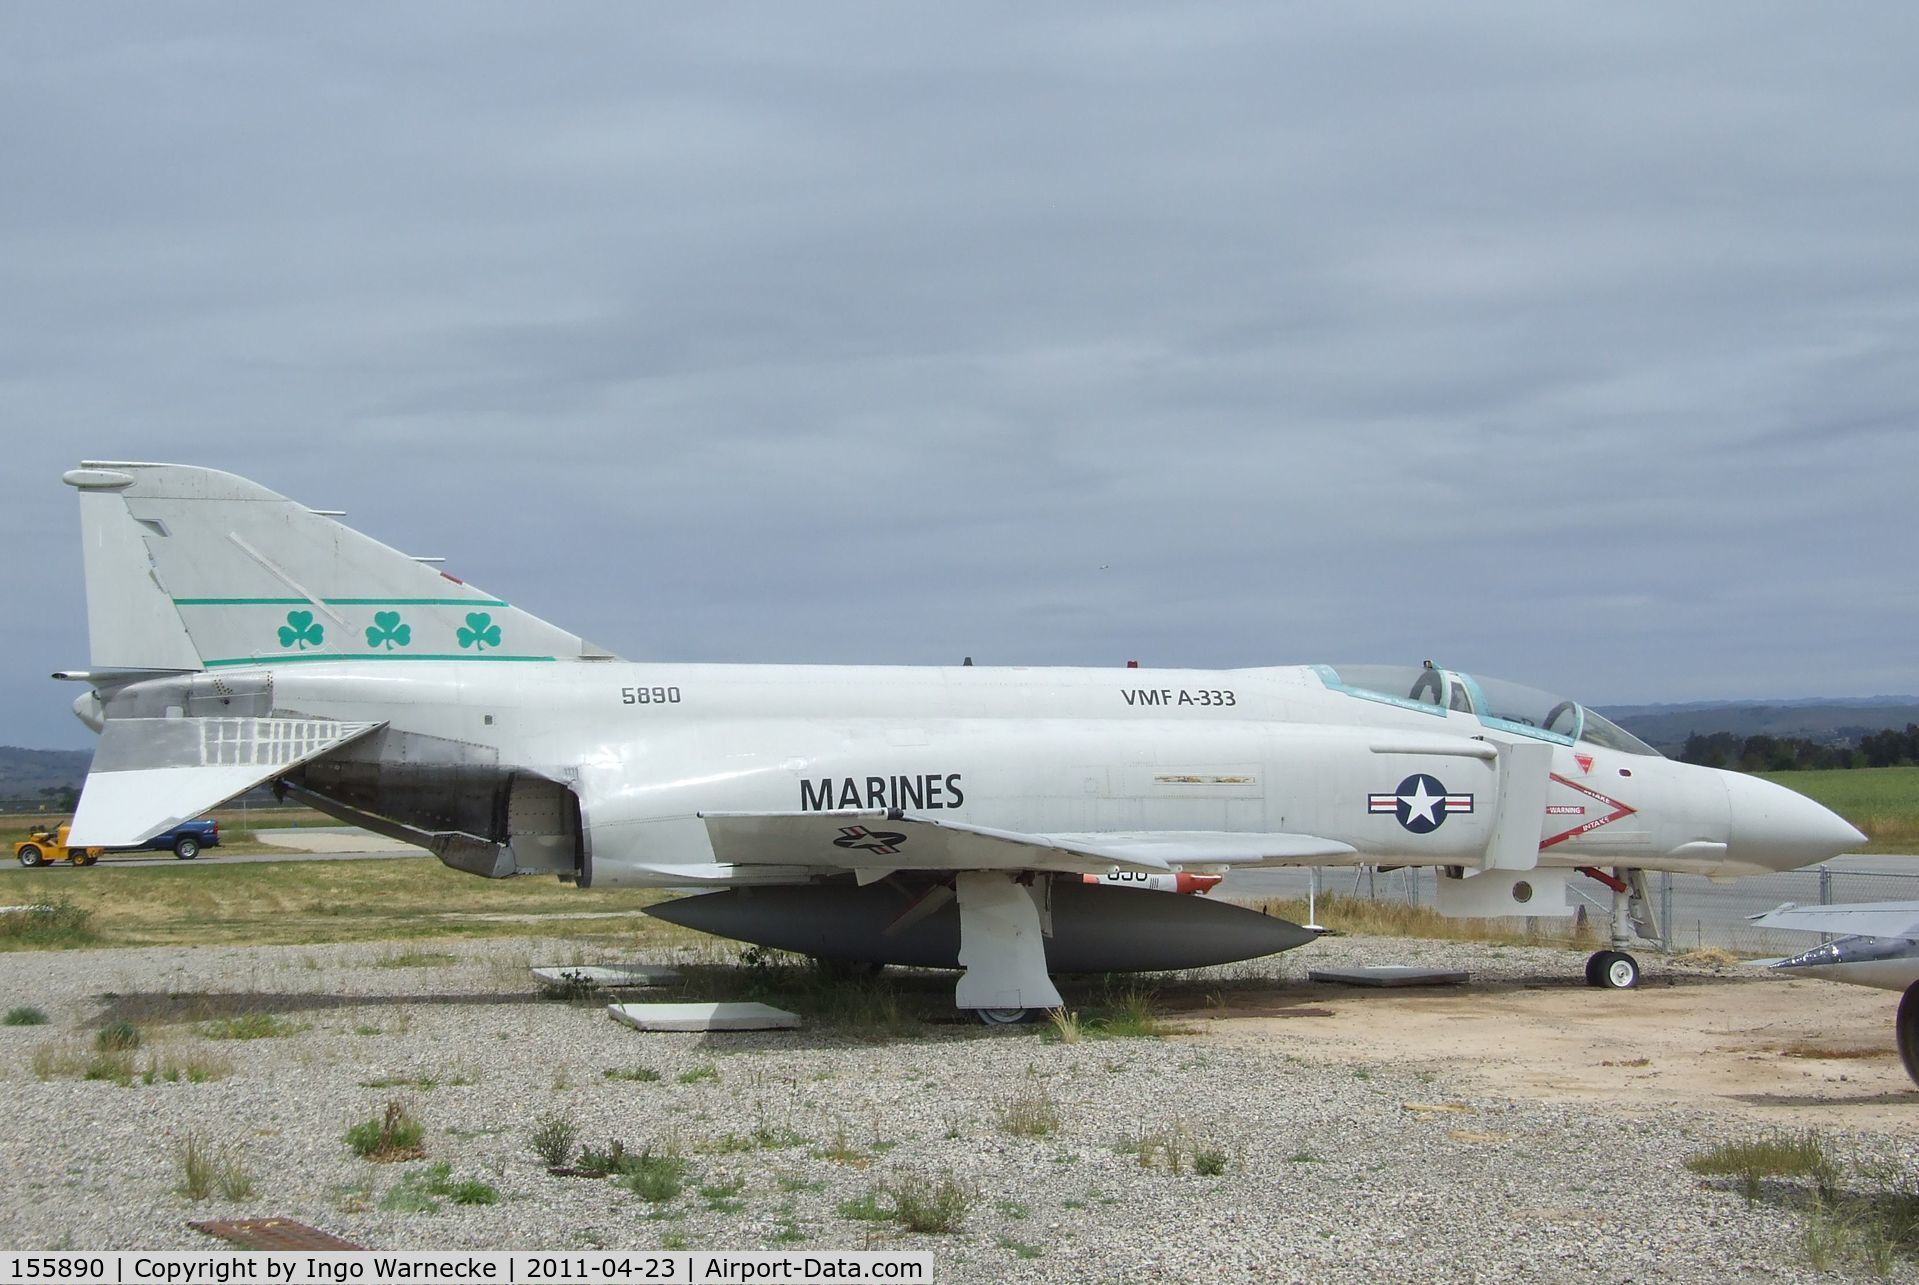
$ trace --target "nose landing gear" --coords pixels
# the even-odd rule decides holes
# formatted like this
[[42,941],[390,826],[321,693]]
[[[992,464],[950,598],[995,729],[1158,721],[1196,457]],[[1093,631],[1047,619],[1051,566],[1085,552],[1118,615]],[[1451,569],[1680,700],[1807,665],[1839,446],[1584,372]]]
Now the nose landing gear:
[[1610,923],[1612,949],[1596,952],[1588,958],[1585,969],[1585,980],[1589,986],[1611,989],[1633,989],[1640,983],[1641,971],[1638,961],[1624,949],[1638,936],[1656,938],[1658,933],[1643,870],[1616,868],[1610,875],[1594,867],[1580,867],[1580,871],[1606,885],[1612,892]]

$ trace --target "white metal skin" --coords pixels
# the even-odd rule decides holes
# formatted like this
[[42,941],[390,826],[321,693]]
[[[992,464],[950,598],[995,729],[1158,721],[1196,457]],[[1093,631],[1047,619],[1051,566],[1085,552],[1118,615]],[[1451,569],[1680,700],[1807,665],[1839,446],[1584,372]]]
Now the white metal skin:
[[[1352,671],[1303,666],[1227,670],[631,664],[259,485],[213,470],[168,465],[89,464],[65,479],[81,492],[94,668],[75,712],[104,737],[73,828],[76,844],[132,842],[262,780],[283,779],[322,809],[426,841],[450,864],[482,874],[556,872],[591,887],[780,885],[851,873],[862,885],[902,870],[958,879],[964,957],[1026,961],[962,983],[964,995],[1055,995],[1031,947],[1046,930],[1042,896],[1010,895],[1049,873],[1221,871],[1245,865],[1390,863],[1446,867],[1440,908],[1457,914],[1564,913],[1565,872],[1573,868],[1660,869],[1723,877],[1796,867],[1844,852],[1863,836],[1820,805],[1765,781],[1664,760],[1568,701],[1517,720],[1495,715],[1494,685],[1426,666],[1369,689]],[[449,821],[448,790],[495,800]],[[759,839],[720,861],[715,836],[745,832]]]
[[[691,882],[777,879],[776,872],[715,865],[701,813],[721,811],[805,812],[830,789],[833,807],[898,807],[902,779],[921,788],[906,810],[1025,833],[1206,831],[1310,834],[1352,845],[1356,854],[1318,862],[1477,865],[1491,837],[1498,786],[1496,764],[1446,751],[1447,738],[1464,747],[1493,736],[1467,713],[1448,713],[1444,723],[1325,689],[1309,667],[1224,671],[602,664],[528,667],[429,662],[407,667],[403,692],[394,675],[347,663],[288,666],[274,674],[275,704],[311,718],[388,726],[485,747],[503,762],[572,782],[588,820],[592,885],[684,886]],[[1540,866],[1638,867],[1723,877],[1794,868],[1841,853],[1860,836],[1822,807],[1769,783],[1683,763],[1585,746],[1554,750],[1554,774],[1633,809],[1629,816],[1538,852]],[[1476,803],[1426,835],[1409,833],[1394,814],[1369,814],[1368,798],[1422,772]],[[1230,689],[1232,709],[1138,711],[1124,703],[1129,690]],[[1598,814],[1603,805],[1556,779],[1548,802]],[[1768,827],[1735,822],[1729,794],[1761,799]],[[623,694],[640,688],[677,691],[676,703],[627,703]],[[1552,813],[1536,819],[1541,839],[1566,826]]]

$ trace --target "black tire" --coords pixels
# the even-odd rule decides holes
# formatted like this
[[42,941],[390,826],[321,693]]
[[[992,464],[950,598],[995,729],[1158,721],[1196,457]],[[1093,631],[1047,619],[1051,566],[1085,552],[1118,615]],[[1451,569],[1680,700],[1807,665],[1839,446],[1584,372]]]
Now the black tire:
[[181,860],[193,860],[199,855],[200,845],[197,839],[189,835],[182,835],[177,838],[173,846],[174,855]]
[[1915,982],[1906,989],[1898,1009],[1896,1020],[1897,1045],[1907,1073],[1915,1083],[1919,1085],[1919,982]]
[[73,865],[77,867],[85,867],[93,865],[99,859],[95,855],[85,852],[78,852],[73,855],[71,859]]
[[20,848],[17,855],[20,864],[25,867],[36,868],[46,864],[45,859],[40,849],[36,845],[28,843]]
[[1594,952],[1586,961],[1584,973],[1585,982],[1588,986],[1599,987],[1602,983],[1600,972],[1603,963],[1612,952],[1608,951]]
[[1624,952],[1609,951],[1599,954],[1605,961],[1596,969],[1597,983],[1600,987],[1610,989],[1632,989],[1638,985],[1641,975],[1639,965],[1634,957]]

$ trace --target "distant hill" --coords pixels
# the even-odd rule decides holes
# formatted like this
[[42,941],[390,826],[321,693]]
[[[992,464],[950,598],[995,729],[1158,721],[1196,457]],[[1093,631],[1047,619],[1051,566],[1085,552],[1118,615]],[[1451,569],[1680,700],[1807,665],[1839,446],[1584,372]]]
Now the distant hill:
[[1604,707],[1600,712],[1659,749],[1676,750],[1693,734],[1727,733],[1742,738],[1761,735],[1800,738],[1831,744],[1854,744],[1872,732],[1919,723],[1919,697],[1890,696],[1870,698],[1823,698],[1762,702],[1703,702],[1684,704]]
[[0,802],[37,802],[46,790],[80,789],[92,759],[92,750],[44,750],[0,745]]

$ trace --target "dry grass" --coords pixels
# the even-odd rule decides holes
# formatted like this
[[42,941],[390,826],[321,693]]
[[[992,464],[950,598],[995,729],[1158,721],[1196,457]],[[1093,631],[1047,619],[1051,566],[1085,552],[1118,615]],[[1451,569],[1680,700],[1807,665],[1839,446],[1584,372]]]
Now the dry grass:
[[[266,945],[456,937],[522,936],[534,930],[581,940],[618,938],[624,947],[678,946],[711,939],[637,913],[666,896],[650,890],[584,891],[546,879],[488,880],[453,871],[430,859],[383,861],[332,862],[323,860],[222,866],[205,860],[92,871],[82,880],[66,869],[22,870],[10,876],[19,901],[59,893],[90,918],[93,944],[113,947],[155,945]],[[38,941],[0,941],[0,949],[33,949]]]
[[1866,833],[1869,841],[1858,850],[1867,853],[1907,853],[1919,851],[1919,766],[1867,769],[1777,772],[1761,774],[1764,778],[1810,797],[1839,813]]
[[1890,1041],[1885,1047],[1854,1047],[1830,1048],[1807,1042],[1800,1042],[1782,1048],[1779,1053],[1785,1057],[1815,1060],[1858,1060],[1880,1058],[1892,1058],[1896,1053]]
[[1722,1144],[1685,1161],[1687,1168],[1707,1178],[1725,1180],[1749,1202],[1763,1202],[1796,1212],[1801,1218],[1801,1247],[1812,1269],[1823,1273],[1841,1265],[1858,1265],[1883,1278],[1911,1279],[1913,1265],[1919,1258],[1919,1176],[1908,1163],[1851,1159],[1836,1155],[1816,1131],[1774,1134]]
[[1672,957],[1674,962],[1703,967],[1724,968],[1736,966],[1741,962],[1741,956],[1729,950],[1718,947],[1704,947],[1685,951]]
[[130,1049],[94,1048],[73,1037],[38,1045],[30,1056],[29,1065],[37,1080],[67,1079],[102,1081],[130,1087],[136,1080],[143,1084],[170,1083],[203,1083],[225,1078],[234,1072],[232,1059],[200,1049],[161,1047],[138,1053]]
[[1033,1138],[1046,1137],[1060,1128],[1060,1115],[1056,1104],[1044,1084],[1032,1079],[1019,1090],[1002,1101],[999,1106],[999,1121],[1002,1131],[1013,1136]]
[[1194,1134],[1183,1118],[1176,1118],[1150,1130],[1144,1123],[1136,1124],[1134,1133],[1117,1144],[1116,1149],[1121,1154],[1133,1155],[1142,1169],[1162,1169],[1176,1175],[1190,1171],[1201,1176],[1216,1176],[1224,1172],[1230,1161],[1225,1149]]
[[1919,819],[1907,814],[1889,811],[1868,813],[1847,818],[1868,835],[1869,842],[1861,851],[1875,852],[1910,853],[1919,845]]
[[[1599,941],[1594,927],[1578,928],[1570,917],[1528,919],[1523,917],[1481,919],[1447,918],[1431,907],[1325,893],[1317,899],[1315,909],[1320,924],[1333,931],[1351,935],[1406,937],[1513,945],[1590,946]],[[1260,901],[1254,905],[1266,913],[1304,923],[1308,907],[1303,899]]]

